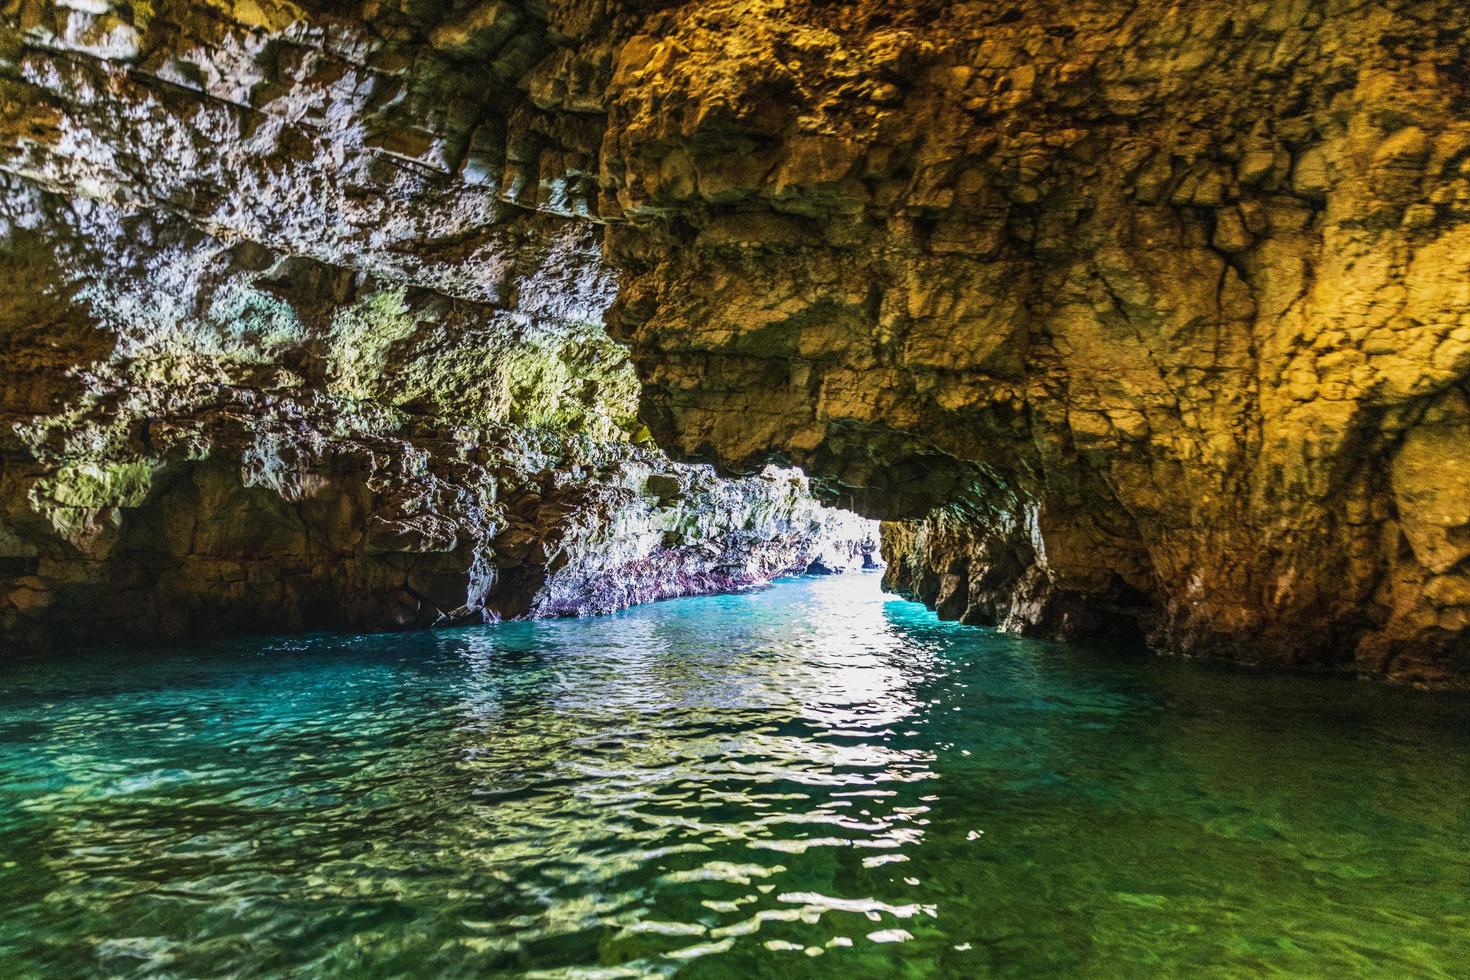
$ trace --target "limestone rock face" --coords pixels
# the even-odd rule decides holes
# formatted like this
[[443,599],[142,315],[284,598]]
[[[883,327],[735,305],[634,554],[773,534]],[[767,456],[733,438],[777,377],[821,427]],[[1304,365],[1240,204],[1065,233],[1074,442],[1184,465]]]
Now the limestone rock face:
[[[1470,8],[1450,0],[1057,3],[782,0],[562,0],[69,4],[11,0],[0,39],[0,143],[6,192],[6,411],[16,426],[4,480],[26,502],[0,535],[15,570],[35,560],[35,512],[88,524],[97,493],[126,510],[154,493],[133,466],[151,440],[200,445],[189,425],[241,418],[240,452],[280,412],[337,446],[342,429],[421,447],[478,418],[508,438],[545,422],[602,443],[638,425],[577,385],[635,391],[631,377],[588,364],[600,321],[632,351],[644,419],[665,451],[751,475],[772,461],[801,465],[825,497],[883,519],[890,585],[963,620],[1056,635],[1141,633],[1160,650],[1345,669],[1419,684],[1464,683],[1470,669],[1467,380],[1470,376]],[[373,556],[434,555],[471,540],[438,499],[373,526]],[[478,500],[480,479],[439,476],[458,452],[430,447],[426,472]],[[611,481],[676,512],[689,478],[660,490]],[[566,367],[513,366],[526,343]],[[264,466],[294,494],[298,478],[285,463]],[[596,581],[592,565],[562,580]]]
[[664,445],[739,469],[774,456],[800,464],[837,498],[884,518],[890,585],[935,604],[943,615],[1053,635],[1140,630],[1158,648],[1265,662],[1330,665],[1422,683],[1463,682],[1469,660],[1465,486],[1470,485],[1464,394],[1470,370],[1470,108],[1464,88],[1470,13],[1462,4],[1380,2],[843,4],[704,0],[649,13],[615,52],[601,165],[609,256],[627,273],[611,323],[632,342],[653,430]]
[[386,9],[375,29],[283,4],[68,5],[8,4],[0,46],[0,353],[0,636],[8,649],[266,630],[409,627],[612,610],[645,599],[760,584],[841,552],[844,568],[871,563],[876,527],[817,506],[800,474],[779,470],[732,481],[670,460],[651,445],[637,415],[638,384],[625,350],[607,338],[599,322],[616,289],[595,226],[548,206],[529,210],[500,192],[500,180],[534,138],[506,135],[523,95],[514,82],[550,46],[546,23],[507,3],[445,12],[434,26]]

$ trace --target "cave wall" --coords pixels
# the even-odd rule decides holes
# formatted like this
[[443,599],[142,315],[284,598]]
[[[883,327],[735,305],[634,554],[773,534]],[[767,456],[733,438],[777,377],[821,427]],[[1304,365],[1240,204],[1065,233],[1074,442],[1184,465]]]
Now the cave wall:
[[512,81],[548,46],[544,17],[507,36],[499,84],[488,87],[480,50],[439,53],[415,34],[394,40],[312,9],[281,6],[7,4],[1,36],[0,325],[0,639],[9,650],[279,630],[410,627],[610,611],[653,598],[745,587],[819,563],[841,569],[861,566],[878,547],[871,524],[818,506],[800,474],[772,469],[734,480],[670,460],[652,444],[638,414],[638,383],[625,349],[607,338],[600,321],[616,290],[595,226],[566,213],[520,206],[473,168],[506,163],[508,118],[522,97]]
[[626,272],[611,324],[632,342],[655,432],[665,445],[739,468],[776,454],[823,478],[837,498],[901,523],[884,531],[892,585],[960,618],[1061,635],[1118,628],[1118,613],[1136,621],[1157,648],[1275,663],[1328,665],[1423,683],[1463,683],[1470,611],[1470,468],[1466,381],[1470,373],[1470,180],[1469,12],[1459,3],[1261,1],[1250,3],[687,3],[648,16],[616,55],[602,158],[609,254]]
[[[53,202],[11,207],[8,241],[35,234],[47,245],[11,249],[11,265],[63,286],[15,300],[7,339],[19,362],[95,363],[98,330],[112,331],[129,365],[148,355],[125,324],[55,242],[117,241],[108,269],[148,267],[174,237],[259,275],[280,263],[329,270],[300,296],[422,290],[450,348],[465,334],[460,309],[535,335],[605,322],[638,369],[642,417],[664,450],[747,474],[773,460],[802,466],[824,497],[884,519],[890,585],[963,620],[1055,635],[1141,632],[1160,650],[1340,668],[1422,684],[1464,683],[1470,618],[1470,319],[1470,70],[1470,12],[1450,0],[1315,0],[911,3],[784,0],[283,3],[59,4],[6,0],[0,116],[9,193]],[[442,420],[465,410],[423,407],[440,386],[391,358],[312,374],[317,339],[294,361],[272,353],[312,399],[335,384],[387,386],[365,401]],[[58,414],[44,382],[16,381],[16,418]],[[465,378],[486,369],[465,351]]]

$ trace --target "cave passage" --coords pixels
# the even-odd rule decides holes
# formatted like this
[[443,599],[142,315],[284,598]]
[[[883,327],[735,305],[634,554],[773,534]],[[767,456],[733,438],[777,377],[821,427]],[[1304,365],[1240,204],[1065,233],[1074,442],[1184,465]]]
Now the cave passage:
[[0,8],[0,643],[37,652],[75,647],[90,617],[141,641],[273,628],[369,630],[605,611],[650,599],[756,585],[824,559],[821,499],[882,520],[889,585],[951,618],[1050,639],[1140,638],[1162,653],[1337,672],[1421,687],[1470,688],[1470,97],[1470,8],[1459,0],[1373,2],[1139,0],[1121,17],[1106,4],[788,0],[374,0],[370,2],[26,0]]

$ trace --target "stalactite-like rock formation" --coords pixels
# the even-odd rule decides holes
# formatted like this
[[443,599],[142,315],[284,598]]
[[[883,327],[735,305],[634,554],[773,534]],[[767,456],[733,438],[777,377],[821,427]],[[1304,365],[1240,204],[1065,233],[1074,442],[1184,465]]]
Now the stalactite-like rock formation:
[[[1463,683],[1470,665],[1470,49],[1470,12],[1450,0],[1071,3],[766,0],[301,3],[45,4],[10,0],[0,50],[10,266],[49,289],[6,288],[7,412],[19,426],[6,479],[46,506],[72,507],[40,485],[95,440],[74,406],[98,385],[126,400],[161,370],[137,326],[149,317],[185,331],[212,369],[231,356],[261,376],[229,383],[252,401],[219,412],[264,419],[279,390],[343,419],[347,400],[448,420],[485,393],[466,380],[430,412],[442,384],[373,335],[365,363],[342,351],[353,304],[401,302],[443,339],[462,378],[506,377],[467,321],[549,338],[605,322],[629,347],[642,384],[642,415],[664,450],[750,473],[772,459],[801,465],[828,498],[884,518],[890,584],[964,620],[1061,635],[1141,632],[1161,650],[1344,668],[1419,683]],[[289,291],[324,304],[315,324],[283,325],[265,299],[219,290],[238,279],[269,298]],[[186,311],[155,309],[202,275],[216,288]],[[24,547],[35,532],[18,524],[5,530]]]

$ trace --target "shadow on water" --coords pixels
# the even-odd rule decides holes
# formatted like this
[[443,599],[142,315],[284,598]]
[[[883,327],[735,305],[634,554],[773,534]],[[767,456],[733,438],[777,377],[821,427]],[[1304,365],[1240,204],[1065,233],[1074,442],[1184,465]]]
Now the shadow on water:
[[1470,954],[1470,710],[1461,700],[1319,677],[1283,676],[1043,643],[939,621],[924,608],[879,594],[875,576],[794,580],[760,592],[664,602],[597,619],[515,623],[436,633],[250,640],[157,654],[106,652],[6,667],[0,677],[0,971],[7,975],[315,975],[858,976],[1248,974],[1454,975]]

